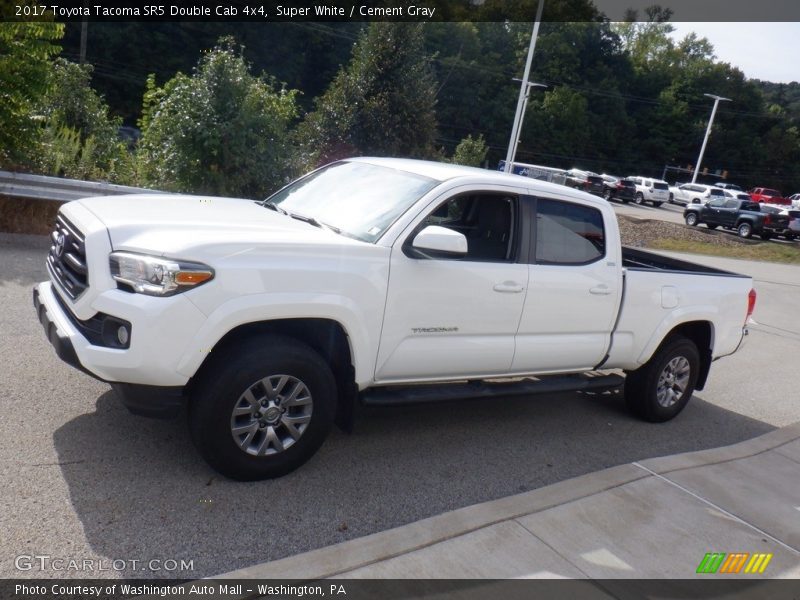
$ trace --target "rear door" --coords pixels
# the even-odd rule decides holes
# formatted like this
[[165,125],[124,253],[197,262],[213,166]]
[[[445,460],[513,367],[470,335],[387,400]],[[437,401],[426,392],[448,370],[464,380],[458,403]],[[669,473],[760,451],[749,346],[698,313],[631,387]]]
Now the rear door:
[[590,369],[602,361],[607,350],[621,295],[621,266],[609,258],[602,212],[593,206],[575,201],[565,201],[549,198],[532,199],[536,217],[530,222],[531,248],[529,255],[529,286],[516,339],[516,348],[512,368],[515,373],[538,373]]

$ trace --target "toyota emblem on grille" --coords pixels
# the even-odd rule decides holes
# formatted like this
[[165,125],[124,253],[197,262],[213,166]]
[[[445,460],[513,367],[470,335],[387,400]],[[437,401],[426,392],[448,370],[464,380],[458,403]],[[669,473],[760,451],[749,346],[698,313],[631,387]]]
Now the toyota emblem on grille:
[[63,254],[65,242],[65,237],[63,233],[61,233],[57,236],[55,248],[55,252],[56,256],[60,258]]

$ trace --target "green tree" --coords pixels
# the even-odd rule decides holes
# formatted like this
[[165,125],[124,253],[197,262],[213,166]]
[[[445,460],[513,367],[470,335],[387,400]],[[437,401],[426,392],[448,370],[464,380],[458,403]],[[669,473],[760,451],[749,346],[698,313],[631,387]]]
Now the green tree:
[[280,86],[271,78],[251,75],[248,64],[230,39],[223,39],[219,45],[202,57],[192,75],[178,74],[160,89],[150,77],[144,99],[141,140],[139,146],[142,176],[147,184],[171,190],[232,196],[262,197],[285,182],[288,175],[289,127],[297,112],[296,91]]
[[435,102],[436,86],[423,45],[422,24],[373,22],[360,36],[348,65],[341,69],[327,90],[318,100],[314,111],[308,114],[298,131],[301,150],[300,164],[307,167],[358,154],[386,155],[410,157],[429,157],[434,155],[436,129]]
[[483,135],[481,134],[474,138],[470,134],[458,144],[452,157],[451,162],[458,164],[477,167],[480,167],[485,159],[488,151]]
[[0,22],[0,166],[11,168],[30,165],[35,160],[35,150],[41,130],[41,120],[36,110],[37,105],[47,90],[50,59],[60,51],[60,47],[54,44],[63,34],[63,24],[43,21],[39,22]]
[[92,66],[81,65],[59,58],[54,62],[49,78],[50,86],[41,103],[40,112],[44,117],[46,125],[42,137],[41,167],[46,173],[84,179],[102,178],[127,183],[132,179],[133,162],[126,147],[119,139],[118,132],[122,122],[120,117],[110,117],[108,107],[102,98],[91,87]]

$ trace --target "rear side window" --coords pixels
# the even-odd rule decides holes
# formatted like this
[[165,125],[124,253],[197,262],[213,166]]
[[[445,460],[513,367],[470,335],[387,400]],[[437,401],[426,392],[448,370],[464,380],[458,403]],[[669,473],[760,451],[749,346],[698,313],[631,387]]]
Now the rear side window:
[[759,203],[753,202],[743,202],[741,206],[741,210],[753,211],[757,212],[761,212]]
[[549,264],[582,265],[596,261],[605,256],[605,237],[602,213],[594,208],[568,202],[544,199],[538,199],[537,206],[535,241],[535,264]]
[[709,195],[712,196],[723,196],[725,195],[723,191],[718,189],[710,189],[709,191]]
[[731,199],[733,200],[727,200],[724,205],[724,208],[737,209],[739,208],[739,201],[735,199]]

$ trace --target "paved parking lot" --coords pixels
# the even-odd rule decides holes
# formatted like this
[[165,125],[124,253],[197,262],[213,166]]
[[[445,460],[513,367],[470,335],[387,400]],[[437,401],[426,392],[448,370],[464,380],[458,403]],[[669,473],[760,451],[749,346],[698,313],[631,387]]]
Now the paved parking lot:
[[[570,394],[364,411],[352,436],[336,432],[304,468],[280,480],[241,484],[220,479],[194,452],[183,420],[155,421],[129,415],[108,387],[60,363],[46,341],[31,306],[31,285],[44,278],[45,237],[0,235],[0,385],[3,392],[0,425],[0,479],[3,483],[0,516],[0,577],[209,576],[372,533],[460,507],[529,490],[606,467],[656,456],[732,444],[800,420],[796,375],[800,350],[800,268],[730,261],[738,270],[755,273],[760,296],[753,332],[744,350],[715,364],[706,391],[697,393],[685,411],[673,422],[657,425],[640,422],[627,415],[620,398]],[[14,559],[21,555],[46,555],[52,558],[105,560],[106,571],[88,571],[17,570]],[[141,571],[152,560],[193,560],[190,572]],[[116,572],[110,560],[128,561]],[[668,215],[674,207],[651,211]]]

